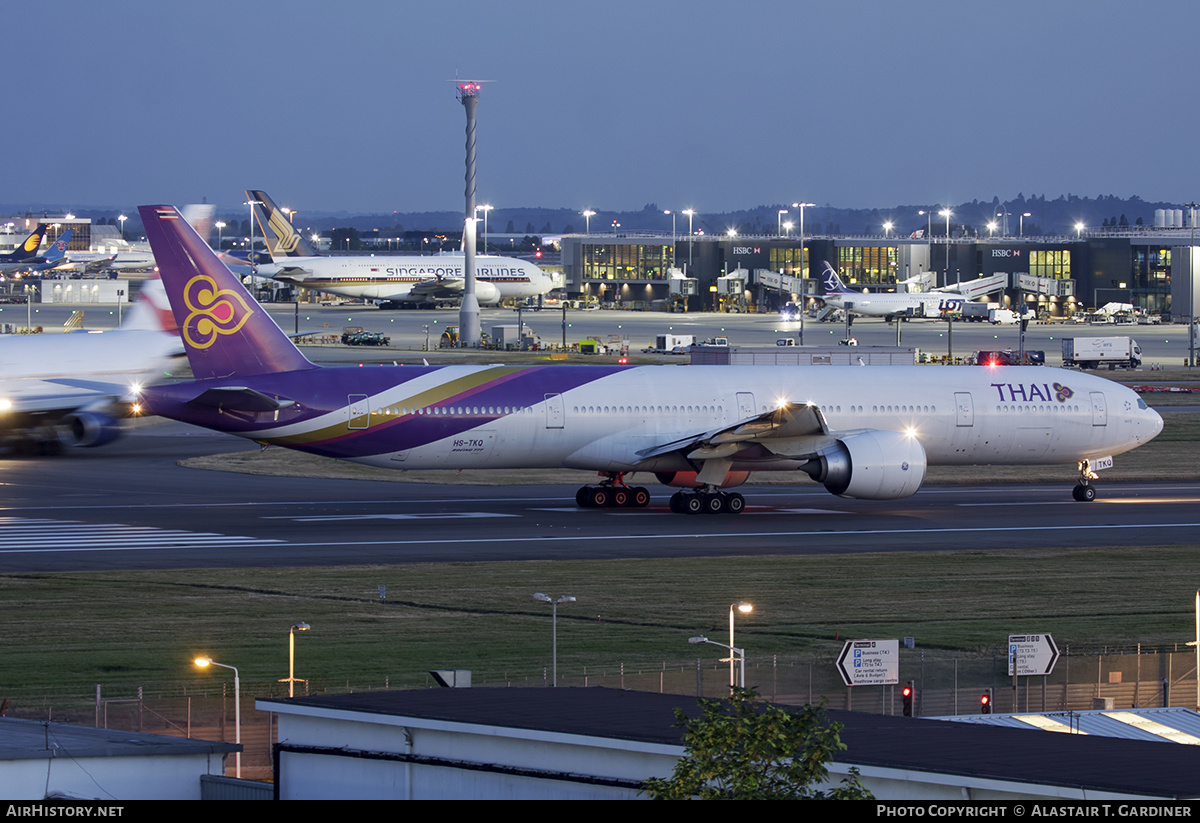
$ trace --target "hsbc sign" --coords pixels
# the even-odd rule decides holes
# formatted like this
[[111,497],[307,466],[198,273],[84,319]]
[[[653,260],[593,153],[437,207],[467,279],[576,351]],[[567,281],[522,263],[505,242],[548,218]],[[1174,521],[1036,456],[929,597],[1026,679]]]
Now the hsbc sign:
[[743,247],[734,246],[731,252],[735,255],[744,254],[761,254],[761,247]]
[[992,249],[992,258],[1011,258],[1020,257],[1022,253],[1020,249]]

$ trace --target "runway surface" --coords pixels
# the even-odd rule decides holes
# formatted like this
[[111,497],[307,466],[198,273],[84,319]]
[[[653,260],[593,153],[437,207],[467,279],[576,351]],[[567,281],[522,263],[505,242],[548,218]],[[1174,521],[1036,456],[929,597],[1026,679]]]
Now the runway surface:
[[237,439],[170,424],[145,428],[110,446],[48,458],[0,458],[4,504],[0,513],[0,572],[312,566],[449,561],[545,560],[1027,548],[1194,544],[1200,522],[1200,482],[1098,483],[1098,501],[1088,504],[1071,501],[1071,470],[1057,485],[933,486],[901,501],[853,501],[834,497],[815,484],[742,487],[749,504],[744,515],[676,515],[666,508],[671,489],[654,484],[650,508],[639,510],[579,510],[574,503],[575,486],[461,486],[345,480],[264,477],[181,468],[179,458],[258,447]]

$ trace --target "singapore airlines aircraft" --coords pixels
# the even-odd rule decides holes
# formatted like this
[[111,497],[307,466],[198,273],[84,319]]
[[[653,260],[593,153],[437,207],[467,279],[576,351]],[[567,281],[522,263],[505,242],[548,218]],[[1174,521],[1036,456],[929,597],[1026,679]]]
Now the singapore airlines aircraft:
[[182,354],[181,344],[161,282],[157,278],[146,281],[139,301],[120,329],[102,332],[74,332],[63,334],[7,335],[0,342],[0,437],[14,448],[53,452],[63,443],[79,446],[99,446],[112,441],[122,433],[118,418],[125,417],[140,385],[162,376],[172,359]]
[[927,464],[1079,465],[1076,499],[1093,499],[1094,469],[1111,464],[1111,456],[1136,448],[1160,433],[1163,420],[1132,391],[1111,381],[1077,372],[1041,367],[878,367],[576,366],[572,365],[321,368],[309,362],[171,206],[143,206],[140,211],[194,372],[194,382],[147,387],[140,394],[148,412],[271,444],[392,469],[465,468],[574,468],[595,470],[607,479],[577,491],[580,506],[646,506],[648,490],[624,484],[626,472],[654,472],[662,483],[693,489],[673,496],[672,509],[693,513],[742,512],[743,496],[725,491],[758,470],[796,470],[823,484],[832,494],[865,499],[902,499],[921,488]]
[[[259,265],[257,273],[279,281],[322,292],[354,298],[364,298],[380,303],[429,303],[460,298],[465,284],[463,256],[352,256],[320,257],[264,191],[246,190],[248,200],[260,204],[253,207],[262,226],[274,264]],[[533,264],[512,258],[476,255],[476,295],[481,305],[494,305],[506,299],[534,297],[549,292],[553,286],[553,280]]]
[[971,302],[969,298],[960,293],[937,291],[921,293],[870,293],[856,292],[847,288],[829,262],[825,261],[823,272],[825,292],[823,299],[826,305],[860,315],[892,317],[896,316],[939,317],[944,311],[958,311],[964,303]]

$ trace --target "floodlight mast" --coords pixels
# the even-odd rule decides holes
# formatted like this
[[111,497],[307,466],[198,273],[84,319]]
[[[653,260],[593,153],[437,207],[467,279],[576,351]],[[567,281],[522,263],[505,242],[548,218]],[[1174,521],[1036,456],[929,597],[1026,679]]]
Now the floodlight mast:
[[481,83],[469,81],[457,84],[458,97],[466,112],[466,146],[464,246],[464,290],[460,310],[460,346],[477,347],[481,341],[481,313],[477,295],[475,266],[476,182],[476,117]]

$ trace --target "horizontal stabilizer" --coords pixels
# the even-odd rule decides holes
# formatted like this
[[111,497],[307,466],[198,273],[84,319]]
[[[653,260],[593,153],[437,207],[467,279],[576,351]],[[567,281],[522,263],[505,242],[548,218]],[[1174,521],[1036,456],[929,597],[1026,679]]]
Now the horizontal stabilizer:
[[296,402],[290,399],[275,398],[248,387],[226,386],[228,387],[211,388],[189,401],[187,405],[216,408],[228,411],[251,412],[269,412],[292,406]]

